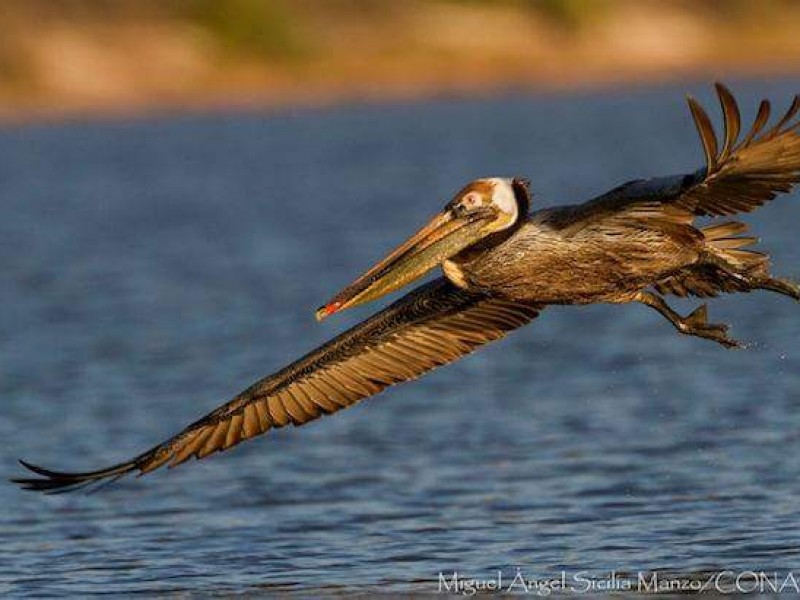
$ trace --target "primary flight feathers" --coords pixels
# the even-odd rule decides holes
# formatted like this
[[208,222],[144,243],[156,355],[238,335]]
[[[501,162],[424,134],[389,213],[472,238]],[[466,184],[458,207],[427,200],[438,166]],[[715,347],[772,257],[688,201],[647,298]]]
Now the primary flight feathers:
[[741,118],[736,101],[726,87],[718,83],[716,87],[723,113],[725,136],[720,150],[710,119],[701,106],[692,97],[687,99],[703,145],[707,165],[701,181],[682,196],[680,204],[699,216],[722,216],[754,210],[781,192],[788,192],[796,181],[800,172],[800,122],[793,120],[800,110],[800,96],[795,96],[787,112],[771,127],[765,131],[771,110],[768,99],[761,102],[755,121],[747,134],[739,140]]
[[186,428],[175,436],[133,459],[105,469],[84,473],[56,472],[22,462],[24,466],[43,477],[14,480],[27,489],[47,491],[77,488],[103,478],[117,477],[133,471],[146,473],[166,464],[175,466],[193,457],[202,458],[272,429],[292,424],[301,425],[322,415],[335,412],[373,395],[393,384],[413,379],[436,367],[453,361],[527,323],[539,314],[536,306],[505,301],[458,289],[445,279],[440,278],[417,289],[377,314],[273,375],[259,381],[227,403]]

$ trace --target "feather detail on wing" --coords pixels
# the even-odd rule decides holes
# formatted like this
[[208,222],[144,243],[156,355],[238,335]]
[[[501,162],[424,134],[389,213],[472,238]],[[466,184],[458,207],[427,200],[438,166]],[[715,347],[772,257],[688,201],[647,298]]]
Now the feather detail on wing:
[[773,126],[766,128],[771,112],[770,102],[762,100],[753,124],[745,135],[740,137],[741,119],[738,106],[732,94],[724,85],[717,83],[716,88],[723,114],[724,135],[721,146],[708,114],[695,99],[688,97],[689,107],[700,137],[707,165],[695,173],[631,181],[577,207],[567,221],[573,227],[583,227],[590,222],[610,219],[653,218],[658,211],[660,218],[683,224],[699,216],[723,216],[752,211],[775,198],[777,194],[788,192],[800,181],[800,96],[796,96],[785,114]]
[[688,101],[706,155],[706,168],[699,182],[689,187],[676,199],[676,203],[699,216],[721,216],[754,210],[780,193],[787,192],[800,180],[800,122],[797,118],[800,108],[800,96],[796,96],[784,116],[774,126],[764,130],[770,115],[770,103],[765,100],[761,102],[756,119],[743,139],[739,139],[741,118],[737,104],[731,93],[724,85],[717,83],[716,87],[723,113],[725,135],[720,150],[714,129],[706,112],[691,96]]
[[270,430],[291,424],[301,425],[322,415],[335,412],[376,394],[388,386],[413,379],[436,367],[453,361],[529,322],[539,314],[540,306],[507,301],[459,289],[443,277],[414,290],[390,306],[273,375],[259,381],[227,403],[186,428],[172,438],[131,460],[102,470],[82,473],[56,472],[23,462],[24,466],[40,477],[14,480],[26,489],[50,492],[68,491],[102,480],[114,479],[135,471],[144,474],[164,465],[175,466],[193,457],[200,459]]

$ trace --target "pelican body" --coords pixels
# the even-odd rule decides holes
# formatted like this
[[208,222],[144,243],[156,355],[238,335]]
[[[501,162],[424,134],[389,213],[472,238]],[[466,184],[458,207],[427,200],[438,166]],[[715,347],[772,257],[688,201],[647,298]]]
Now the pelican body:
[[754,210],[800,182],[800,98],[796,97],[785,115],[769,128],[770,103],[762,100],[752,126],[742,136],[740,112],[731,92],[721,84],[715,84],[723,115],[724,135],[718,139],[707,113],[692,97],[687,100],[705,152],[705,166],[692,173],[629,182],[583,204],[530,211],[529,184],[524,179],[495,177],[476,180],[462,189],[426,226],[316,311],[318,320],[384,296],[441,267],[443,275],[413,290],[378,313],[277,372],[258,381],[225,404],[139,456],[104,469],[84,472],[57,472],[21,461],[35,476],[14,480],[24,488],[48,492],[67,491],[134,472],[146,473],[164,465],[175,466],[193,457],[200,459],[275,428],[303,424],[322,415],[343,409],[396,383],[411,380],[436,367],[451,362],[533,320],[546,306],[642,302],[662,314],[680,333],[709,339],[731,349],[742,345],[728,335],[727,326],[708,322],[705,303],[685,317],[671,309],[664,296],[711,298],[723,293],[769,290],[800,300],[800,286],[770,274],[768,255],[751,249],[757,239],[746,235],[747,227],[738,221],[714,219],[702,228],[694,222],[700,217],[719,218]]

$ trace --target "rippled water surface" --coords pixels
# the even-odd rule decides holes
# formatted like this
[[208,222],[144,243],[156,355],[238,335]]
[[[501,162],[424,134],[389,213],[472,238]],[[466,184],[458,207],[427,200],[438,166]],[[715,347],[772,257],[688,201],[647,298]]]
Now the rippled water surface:
[[[435,592],[438,573],[456,570],[476,577],[521,566],[528,575],[668,569],[688,574],[717,569],[790,569],[798,566],[800,510],[800,306],[782,297],[762,293],[714,300],[711,319],[732,322],[734,336],[753,342],[746,351],[727,351],[707,341],[679,337],[659,315],[640,305],[549,309],[531,326],[449,368],[302,429],[277,431],[208,461],[125,481],[94,495],[38,496],[0,483],[0,593],[40,595],[143,592],[262,593],[323,588],[335,595],[367,590]],[[437,210],[464,182],[482,175],[517,174],[532,178],[538,205],[582,200],[633,177],[679,172],[697,167],[702,155],[681,96],[687,89],[712,102],[707,88],[687,85],[635,92],[464,100],[268,113],[156,118],[126,122],[7,127],[0,132],[0,471],[4,478],[20,475],[16,457],[64,469],[94,468],[129,457],[176,431],[252,382],[370,313],[371,307],[315,324],[313,309]],[[747,218],[774,256],[775,272],[800,278],[800,198],[796,193]],[[787,101],[800,81],[735,84],[749,116],[760,93]],[[693,303],[674,302],[684,312]]]

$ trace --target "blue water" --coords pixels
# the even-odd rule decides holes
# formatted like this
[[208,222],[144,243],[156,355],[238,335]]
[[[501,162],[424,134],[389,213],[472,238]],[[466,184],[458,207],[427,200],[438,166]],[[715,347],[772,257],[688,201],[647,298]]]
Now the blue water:
[[[784,297],[763,293],[720,298],[711,303],[711,320],[731,322],[733,335],[752,344],[741,352],[678,335],[659,315],[641,305],[549,309],[533,325],[451,367],[302,428],[277,431],[209,460],[118,484],[94,495],[39,496],[0,483],[0,594],[26,595],[158,592],[216,593],[436,591],[438,573],[456,571],[478,578],[520,567],[531,577],[578,571],[600,574],[658,569],[693,575],[715,569],[793,569],[800,559],[800,306]],[[639,91],[465,99],[311,110],[154,117],[140,120],[5,127],[0,134],[0,476],[20,476],[17,456],[62,470],[94,468],[129,457],[170,435],[249,384],[371,313],[368,306],[317,325],[312,310],[422,223],[468,180],[485,175],[530,176],[538,205],[579,201],[631,178],[685,171],[700,166],[701,152],[682,97],[687,90],[712,103],[708,87],[688,84]],[[800,197],[795,193],[746,218],[774,256],[774,272],[800,278]],[[800,81],[761,81],[736,83],[748,119],[761,93],[785,103]],[[683,312],[697,303],[674,301]]]

